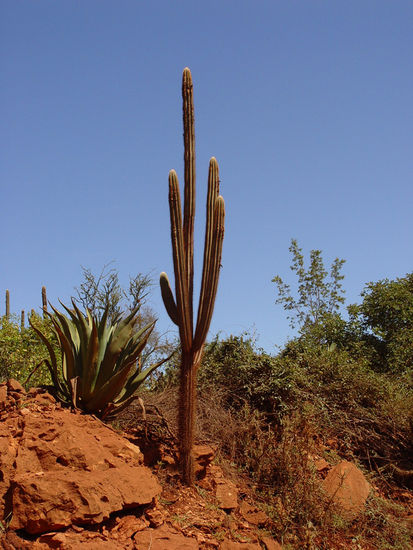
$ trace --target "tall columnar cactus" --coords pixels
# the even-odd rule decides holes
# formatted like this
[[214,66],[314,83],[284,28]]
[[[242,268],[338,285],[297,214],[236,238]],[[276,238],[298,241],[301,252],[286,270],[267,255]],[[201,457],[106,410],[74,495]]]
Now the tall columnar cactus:
[[218,165],[215,158],[211,158],[209,165],[205,242],[202,278],[197,318],[195,328],[193,317],[193,287],[194,265],[193,261],[195,200],[195,144],[192,72],[186,67],[183,72],[182,91],[183,105],[185,186],[184,191],[184,212],[182,217],[180,191],[176,172],[172,169],[169,174],[169,200],[171,227],[171,235],[175,281],[175,299],[166,273],[161,273],[160,284],[164,304],[171,319],[179,328],[182,352],[180,372],[180,390],[179,425],[181,468],[184,481],[189,485],[193,484],[194,473],[192,451],[194,436],[196,389],[196,378],[212,316],[218,283],[224,232],[224,221],[225,213],[224,200],[219,194],[219,180]]
[[20,325],[21,331],[23,331],[25,327],[25,311],[23,310],[21,310],[21,321]]
[[6,318],[9,319],[10,317],[10,294],[8,288],[6,291],[5,303],[6,313]]
[[44,286],[42,286],[42,304],[43,316],[45,319],[45,315],[47,312],[47,300],[46,287]]

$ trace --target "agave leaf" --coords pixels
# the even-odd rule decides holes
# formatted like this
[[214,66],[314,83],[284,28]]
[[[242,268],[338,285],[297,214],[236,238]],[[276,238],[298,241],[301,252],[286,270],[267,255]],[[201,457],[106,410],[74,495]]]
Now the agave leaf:
[[48,351],[51,360],[51,364],[46,359],[46,364],[48,367],[52,380],[54,386],[59,392],[67,397],[67,393],[61,383],[58,376],[57,359],[53,348],[50,342],[46,336],[33,324],[29,317],[29,323],[32,328],[38,335],[45,345]]
[[[53,310],[55,315],[58,319],[65,334],[68,340],[73,342],[74,349],[78,350],[80,346],[80,341],[78,331],[74,319],[76,319],[72,311],[62,304],[63,306],[68,312],[72,320],[71,320],[52,306],[51,306]],[[49,314],[50,318],[54,317],[50,314]]]
[[150,366],[143,370],[137,369],[135,374],[130,377],[125,386],[114,401],[115,406],[121,404],[132,395],[133,395],[142,383],[146,380],[148,376],[162,365],[172,357],[175,353],[175,351],[170,354],[170,355],[156,363]]
[[102,385],[92,396],[89,400],[84,402],[83,405],[86,410],[101,412],[107,404],[112,402],[120,391],[128,379],[129,373],[134,364],[129,363],[125,365]]
[[86,364],[83,365],[83,376],[81,380],[82,390],[82,397],[86,402],[90,397],[93,390],[92,384],[96,378],[99,367],[98,361],[99,355],[99,344],[97,327],[95,320],[90,317],[90,319],[92,326],[92,330],[89,339],[87,354]]
[[65,383],[67,384],[70,390],[70,380],[77,376],[76,370],[75,357],[73,352],[73,348],[70,342],[66,337],[61,328],[59,324],[53,316],[51,319],[59,340],[62,351],[62,357],[64,353],[66,358],[67,374],[67,379],[65,379]]
[[[138,331],[135,335],[131,335],[134,323],[128,327],[123,327],[119,330],[121,323],[114,329],[105,351],[104,357],[100,366],[100,371],[95,385],[95,389],[103,386],[106,382],[117,370],[121,364],[119,360],[122,353],[122,360],[126,355],[122,352],[127,346],[131,338],[137,340],[149,330],[154,323],[150,323]],[[141,348],[142,350],[145,343]]]
[[130,361],[135,362],[138,356],[139,356],[146,345],[150,335],[153,329],[153,324],[151,324],[146,326],[147,332],[137,341],[135,341],[135,338],[131,338],[131,339],[122,351],[117,360],[115,370],[117,370],[121,364],[125,361]]
[[109,306],[107,306],[104,310],[104,311],[98,325],[98,335],[99,339],[101,338],[106,331],[107,327],[107,322],[109,310]]
[[79,334],[81,342],[80,350],[82,354],[82,361],[83,367],[85,364],[86,366],[89,335],[91,331],[91,329],[88,325],[84,316],[77,306],[74,299],[72,299],[72,304],[76,314],[80,327]]

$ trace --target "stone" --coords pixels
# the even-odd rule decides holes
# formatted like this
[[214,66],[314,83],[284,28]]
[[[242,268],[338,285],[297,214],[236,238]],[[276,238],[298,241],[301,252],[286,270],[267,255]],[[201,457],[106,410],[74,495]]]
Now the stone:
[[343,461],[332,468],[323,482],[323,488],[327,495],[341,510],[345,518],[349,520],[354,520],[362,510],[369,495],[371,488],[364,475],[353,463],[347,461]]
[[282,546],[278,542],[273,539],[269,537],[263,537],[262,542],[264,543],[266,550],[282,550]]
[[136,550],[198,550],[199,546],[197,540],[191,537],[186,537],[167,524],[163,524],[161,527],[154,529],[146,529],[143,531],[136,533],[133,538]]
[[194,460],[194,472],[197,479],[201,479],[205,477],[207,468],[213,460],[215,456],[215,450],[211,447],[207,445],[194,445],[193,448],[192,453]]
[[16,380],[12,379],[8,379],[7,382],[7,386],[9,390],[10,391],[14,392],[18,392],[24,395],[26,392],[23,386]]
[[81,525],[101,523],[113,513],[136,506],[151,505],[161,492],[161,487],[152,472],[143,465],[143,456],[139,449],[102,422],[88,415],[76,414],[54,405],[49,401],[50,405],[39,412],[29,406],[24,409],[14,409],[0,424],[0,508],[0,521],[12,511],[11,529],[23,529],[31,534],[39,534],[64,528],[74,523]]
[[260,510],[255,506],[250,505],[245,501],[243,501],[240,506],[240,512],[244,519],[249,523],[253,525],[260,526],[265,525],[269,520],[268,516],[264,512]]
[[117,465],[112,471],[98,470],[91,472],[66,469],[61,470],[17,475],[12,482],[13,492],[13,517],[10,525],[12,529],[23,529],[31,535],[64,528],[72,524],[98,524],[109,518],[110,514],[123,509],[151,504],[154,498],[160,491],[159,485],[148,468],[142,466]]
[[324,471],[330,468],[330,464],[323,458],[318,458],[314,463],[317,472],[319,472]]
[[165,519],[164,514],[159,508],[149,508],[145,511],[145,515],[148,521],[149,521],[150,527],[155,527],[155,528],[160,526],[164,523]]
[[6,408],[7,402],[7,394],[8,396],[7,387],[5,384],[1,384],[3,385],[0,385],[0,410],[2,410]]
[[40,393],[35,396],[35,402],[40,405],[43,405],[48,406],[51,404],[56,402],[55,398],[50,394],[47,392],[43,393]]
[[218,504],[221,509],[228,510],[236,509],[238,506],[238,490],[234,483],[228,480],[224,479],[216,479],[215,482],[216,485],[215,494],[218,501]]

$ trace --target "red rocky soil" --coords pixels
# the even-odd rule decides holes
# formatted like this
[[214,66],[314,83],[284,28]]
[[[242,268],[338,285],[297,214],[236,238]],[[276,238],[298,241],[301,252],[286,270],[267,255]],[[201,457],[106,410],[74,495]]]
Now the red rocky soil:
[[[199,481],[196,488],[181,487],[172,450],[158,449],[157,475],[144,464],[144,456],[139,447],[96,418],[63,408],[47,391],[36,388],[26,392],[18,382],[10,380],[0,385],[0,518],[3,531],[0,548],[9,550],[20,549],[103,550],[170,550],[221,549],[225,550],[280,549],[277,542],[259,530],[271,522],[267,516],[245,501],[239,507],[238,488],[230,481],[225,479],[219,467],[210,464],[215,452],[208,446],[196,446],[195,456]],[[237,541],[231,540],[235,533]]]
[[[18,382],[11,380],[0,385],[0,522],[0,550],[41,550],[51,548],[66,550],[195,550],[199,549],[236,550],[281,550],[281,545],[268,534],[273,526],[269,517],[255,505],[247,490],[226,479],[220,467],[213,464],[214,450],[207,445],[197,445],[194,451],[197,479],[195,487],[189,488],[181,485],[176,465],[176,448],[163,440],[153,441],[141,434],[121,434],[94,417],[64,408],[46,391],[38,388],[26,392]],[[333,468],[321,457],[313,457],[316,470],[320,472],[326,494],[350,517],[356,517],[364,505],[371,488],[362,474],[352,463],[342,462]]]

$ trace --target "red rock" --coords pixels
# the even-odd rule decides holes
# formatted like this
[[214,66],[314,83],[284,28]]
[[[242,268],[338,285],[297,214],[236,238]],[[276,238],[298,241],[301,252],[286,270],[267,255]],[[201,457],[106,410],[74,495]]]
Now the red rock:
[[219,550],[262,550],[260,545],[257,543],[252,543],[234,542],[232,541],[226,540],[221,543]]
[[266,550],[282,550],[282,546],[278,542],[273,539],[269,537],[264,537],[262,540],[263,544],[264,543]]
[[255,506],[252,506],[245,501],[243,501],[240,506],[240,512],[243,517],[248,523],[259,526],[266,524],[269,520],[268,516],[264,512],[260,510]]
[[8,379],[7,382],[7,386],[10,392],[11,391],[18,392],[23,394],[27,393],[26,392],[24,388],[17,380],[13,379]]
[[0,410],[6,408],[7,404],[7,387],[5,384],[1,384],[3,385],[0,385]]
[[45,405],[48,406],[53,403],[57,403],[55,399],[52,395],[47,392],[43,393],[40,393],[35,396],[35,402],[41,405]]
[[216,488],[216,497],[218,501],[220,509],[229,510],[234,509],[238,507],[238,490],[234,483],[228,480],[222,479],[215,480]]
[[343,515],[349,520],[355,519],[364,506],[367,498],[370,492],[370,486],[362,472],[351,462],[343,461],[332,468],[323,482],[324,489],[328,497],[341,508]]
[[143,466],[118,465],[113,471],[99,470],[93,472],[65,469],[61,471],[52,471],[18,475],[13,479],[13,517],[10,525],[12,529],[23,529],[31,534],[43,533],[52,530],[57,530],[72,524],[96,524],[108,519],[112,512],[134,507],[150,504],[156,495],[160,493],[160,487],[150,470]]
[[164,523],[165,519],[163,512],[158,508],[150,508],[145,511],[145,515],[149,522],[151,527],[158,527],[162,525]]
[[134,534],[143,530],[150,526],[148,521],[142,517],[137,517],[133,515],[128,515],[116,519],[116,525],[112,528],[110,532],[112,536],[118,539],[131,539]]
[[317,472],[321,472],[322,471],[330,468],[330,464],[323,458],[320,458],[314,462]]
[[195,474],[198,479],[204,478],[206,474],[206,470],[209,465],[213,460],[215,456],[215,451],[212,447],[205,445],[194,445],[192,452],[194,459],[194,468]]
[[12,529],[23,529],[33,534],[59,529],[72,523],[87,524],[96,524],[109,517],[111,513],[127,508],[150,504],[161,491],[161,487],[149,469],[142,465],[143,458],[139,448],[129,442],[103,423],[87,415],[73,414],[66,409],[57,409],[53,406],[38,413],[28,408],[24,410],[16,410],[0,423],[0,465],[3,477],[0,481],[2,519],[13,501]]
[[133,538],[136,550],[198,550],[199,548],[198,542],[193,538],[186,537],[168,525],[165,524],[156,529],[147,529],[136,534]]
[[15,436],[14,424],[8,417],[5,421],[0,423],[0,500],[0,521],[9,514],[11,510],[11,495],[9,491],[10,486],[15,470],[14,465],[17,454],[18,446],[18,440]]

